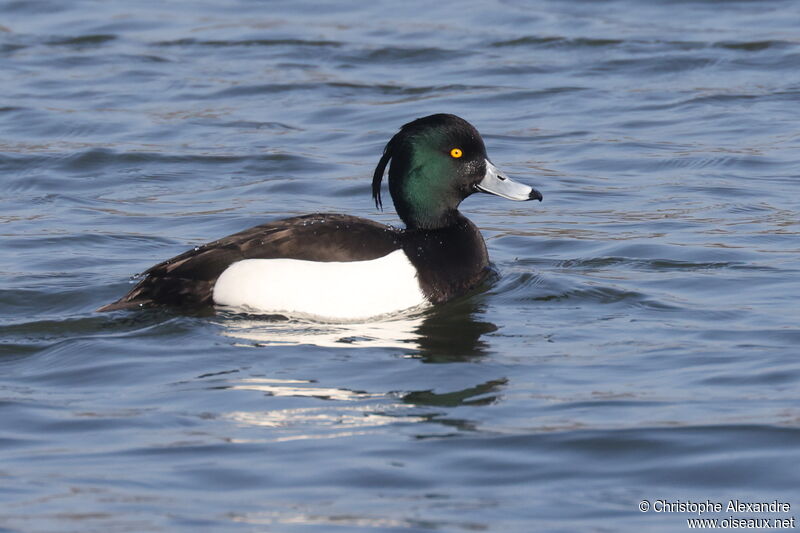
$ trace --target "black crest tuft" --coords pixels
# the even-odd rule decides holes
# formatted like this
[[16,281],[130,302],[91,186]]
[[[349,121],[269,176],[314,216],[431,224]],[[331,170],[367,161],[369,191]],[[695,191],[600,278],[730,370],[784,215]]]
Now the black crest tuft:
[[387,165],[393,154],[393,142],[396,137],[395,135],[387,144],[384,149],[383,154],[377,165],[373,175],[372,188],[372,196],[378,209],[382,211],[381,188],[382,179]]

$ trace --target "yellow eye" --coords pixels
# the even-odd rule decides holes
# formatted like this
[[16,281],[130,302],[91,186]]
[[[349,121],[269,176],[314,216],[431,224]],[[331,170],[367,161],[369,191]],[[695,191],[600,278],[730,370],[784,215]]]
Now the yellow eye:
[[461,149],[458,148],[454,148],[450,151],[450,155],[454,158],[458,158],[462,157],[463,153]]

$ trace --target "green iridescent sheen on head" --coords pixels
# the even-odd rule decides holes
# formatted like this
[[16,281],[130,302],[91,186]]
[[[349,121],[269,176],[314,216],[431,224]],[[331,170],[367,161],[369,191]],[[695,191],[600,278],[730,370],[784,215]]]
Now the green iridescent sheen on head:
[[[386,165],[391,160],[389,175],[389,188],[398,214],[409,228],[425,228],[429,229],[446,226],[454,219],[459,203],[475,190],[475,185],[482,177],[485,171],[486,152],[480,135],[470,124],[456,116],[440,114],[422,118],[405,125],[388,143],[376,170],[373,182],[373,194],[380,207],[380,181]],[[456,158],[451,155],[453,148],[461,150],[461,156]]]
[[442,198],[447,197],[453,186],[451,180],[456,171],[454,159],[436,148],[443,145],[444,139],[441,132],[435,131],[427,135],[421,135],[411,140],[410,163],[404,181],[401,194],[404,201],[408,203],[417,217],[425,218],[426,214],[433,214],[437,212]]

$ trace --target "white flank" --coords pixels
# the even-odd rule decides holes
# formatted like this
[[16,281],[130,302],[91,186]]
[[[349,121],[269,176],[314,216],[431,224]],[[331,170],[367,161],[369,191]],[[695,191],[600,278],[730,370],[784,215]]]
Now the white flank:
[[213,299],[216,304],[244,308],[255,312],[305,314],[326,318],[350,320],[363,319],[416,307],[426,302],[418,282],[415,269],[401,249],[374,260],[350,262],[319,262],[290,259],[249,259],[234,263],[223,272],[215,284]]

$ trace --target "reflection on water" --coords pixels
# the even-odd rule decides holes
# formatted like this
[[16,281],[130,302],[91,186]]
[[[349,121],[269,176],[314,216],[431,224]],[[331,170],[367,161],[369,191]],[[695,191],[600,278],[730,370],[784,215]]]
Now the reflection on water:
[[485,310],[480,295],[458,299],[439,309],[439,312],[431,312],[415,331],[419,336],[419,357],[424,361],[430,363],[441,363],[465,361],[488,354],[489,345],[482,337],[497,330],[498,326],[485,320]]
[[356,348],[383,348],[419,349],[419,337],[417,330],[423,321],[422,317],[400,317],[381,321],[354,323],[322,323],[300,318],[288,318],[277,316],[246,318],[238,316],[219,323],[223,326],[223,335],[248,341],[253,344],[240,344],[244,346],[268,346],[311,345],[323,347]]
[[433,363],[460,361],[487,354],[488,345],[481,337],[498,329],[496,325],[476,317],[483,315],[484,310],[477,297],[465,297],[444,306],[414,313],[401,314],[383,319],[361,322],[333,323],[320,322],[306,318],[275,315],[253,317],[241,315],[221,315],[222,335],[249,342],[238,345],[252,347],[306,345],[339,348],[398,348],[407,352],[407,356]]
[[[339,438],[378,432],[383,426],[394,425],[408,427],[423,424],[425,428],[411,430],[419,437],[435,434],[445,436],[454,428],[463,431],[477,431],[477,421],[449,416],[448,409],[461,406],[476,407],[492,405],[501,400],[501,391],[510,383],[507,377],[485,380],[483,373],[478,374],[480,382],[452,390],[430,389],[425,373],[416,375],[411,382],[396,382],[388,389],[370,391],[347,387],[349,379],[338,379],[334,385],[324,385],[313,379],[287,379],[271,377],[229,377],[214,384],[213,389],[231,391],[254,391],[271,399],[264,403],[272,409],[238,410],[224,413],[220,416],[241,426],[268,430],[248,439],[236,438],[237,442],[275,442]],[[433,315],[364,324],[316,324],[284,319],[267,319],[231,320],[224,334],[255,342],[258,347],[290,344],[307,344],[351,348],[400,346],[405,351],[413,348],[416,352],[394,360],[417,359],[423,363],[463,363],[482,354],[485,344],[480,338],[483,333],[496,330],[494,325],[472,320],[474,305],[462,302],[460,306],[464,314],[453,313],[444,318]],[[273,398],[307,398],[325,401],[309,407],[280,408]],[[350,333],[357,330],[361,333],[358,338],[347,337]],[[449,344],[450,350],[443,352],[440,347]],[[370,337],[364,337],[364,331],[370,331]]]
[[501,389],[509,383],[507,377],[489,381],[475,386],[451,392],[441,393],[436,393],[430,390],[409,392],[403,396],[403,401],[410,404],[419,405],[450,407],[455,407],[463,405],[488,405],[498,400]]
[[[290,380],[258,378],[246,378],[233,385],[222,388],[237,390],[251,390],[264,392],[272,396],[305,396],[328,400],[348,400],[365,399],[377,396],[364,392],[315,386],[311,380]],[[309,386],[300,386],[307,383]]]
[[[220,417],[242,426],[269,430],[248,439],[232,439],[238,442],[279,442],[295,440],[325,439],[338,438],[374,432],[387,425],[399,425],[436,424],[445,429],[456,428],[462,431],[477,431],[479,425],[474,421],[448,416],[445,411],[430,408],[452,408],[462,406],[484,406],[496,403],[500,398],[500,392],[509,383],[507,378],[496,379],[455,391],[437,392],[431,390],[368,392],[321,386],[311,381],[268,378],[245,378],[214,389],[263,392],[270,397],[305,397],[331,401],[328,405],[321,406],[245,411],[241,410],[224,413]],[[413,432],[422,437],[422,429]],[[398,396],[402,399],[402,404],[395,401]],[[432,430],[424,429],[425,434],[430,434]]]
[[304,397],[330,401],[327,405],[320,406],[248,411],[241,410],[224,413],[222,417],[239,425],[270,430],[260,433],[253,439],[237,439],[238,442],[279,442],[297,440],[341,438],[375,432],[379,428],[392,424],[426,422],[432,416],[420,413],[411,405],[396,404],[389,393],[372,393],[339,388],[321,386],[310,380],[301,380],[266,378],[244,378],[213,388],[237,391],[255,391],[264,393],[270,397]]
[[260,433],[256,438],[246,439],[234,439],[238,442],[281,442],[297,440],[333,439],[378,432],[380,428],[400,422],[405,423],[425,422],[431,417],[391,412],[384,413],[375,410],[387,407],[373,404],[344,407],[340,405],[324,408],[303,408],[263,411],[236,411],[225,414],[224,418],[241,425],[269,429],[269,432]]

